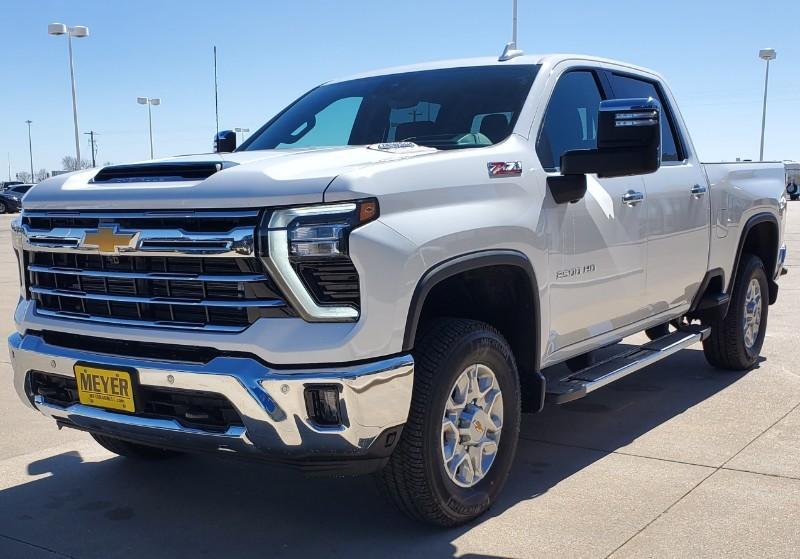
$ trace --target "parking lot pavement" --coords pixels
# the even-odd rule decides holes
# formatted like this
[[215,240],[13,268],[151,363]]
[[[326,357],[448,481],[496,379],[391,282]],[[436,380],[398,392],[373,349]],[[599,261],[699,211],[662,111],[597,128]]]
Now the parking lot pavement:
[[[23,406],[12,393],[7,354],[0,353],[0,558],[311,557],[658,557],[797,557],[800,541],[800,361],[797,349],[797,317],[800,312],[800,251],[800,203],[791,203],[787,236],[790,274],[782,279],[779,302],[771,308],[763,362],[748,374],[718,372],[707,365],[699,347],[689,349],[578,401],[524,418],[520,445],[512,477],[498,504],[483,518],[468,527],[439,531],[406,520],[381,500],[369,478],[313,479],[279,468],[206,456],[186,456],[163,462],[139,464],[108,454],[83,433],[63,430]],[[12,331],[11,312],[18,296],[15,262],[9,247],[7,216],[0,216],[0,327]]]

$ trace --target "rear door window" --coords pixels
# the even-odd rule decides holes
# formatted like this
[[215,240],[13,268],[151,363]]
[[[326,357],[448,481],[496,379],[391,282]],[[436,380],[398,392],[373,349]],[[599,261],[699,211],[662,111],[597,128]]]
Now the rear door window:
[[681,161],[685,158],[683,154],[672,116],[671,108],[655,83],[649,81],[615,73],[610,74],[615,99],[644,98],[651,97],[659,101],[662,108],[661,142],[662,148],[662,161],[667,162]]

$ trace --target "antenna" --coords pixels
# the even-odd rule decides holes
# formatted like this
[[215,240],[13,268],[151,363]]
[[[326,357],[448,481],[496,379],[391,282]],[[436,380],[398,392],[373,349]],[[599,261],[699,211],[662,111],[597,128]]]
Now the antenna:
[[513,0],[512,15],[512,44],[516,49],[517,39],[517,0]]
[[215,44],[213,47],[214,71],[214,85],[215,107],[216,131],[217,137],[219,133],[219,116],[218,93],[217,66],[217,48]]
[[517,0],[512,0],[512,41],[506,45],[502,53],[498,59],[500,61],[506,61],[516,57],[522,56],[525,53],[517,48]]

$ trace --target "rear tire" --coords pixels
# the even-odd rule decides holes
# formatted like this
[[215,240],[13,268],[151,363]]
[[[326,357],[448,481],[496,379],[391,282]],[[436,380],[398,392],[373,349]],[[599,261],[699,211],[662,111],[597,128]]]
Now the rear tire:
[[[387,465],[376,477],[383,493],[404,513],[423,522],[445,527],[463,524],[478,517],[493,504],[508,478],[516,450],[520,421],[520,384],[514,357],[508,344],[499,332],[485,323],[461,319],[439,319],[427,329],[414,350],[415,362],[414,386],[409,416],[400,440]],[[448,415],[456,401],[461,402],[462,415]],[[472,388],[485,394],[484,398],[472,399]],[[477,409],[486,411],[476,413],[467,420],[463,417]],[[467,385],[461,383],[466,373],[470,379]],[[467,430],[473,434],[459,435]],[[474,463],[471,456],[479,457]]]
[[95,434],[91,434],[95,441],[107,450],[118,455],[130,458],[146,460],[158,460],[170,458],[179,455],[179,452],[135,443],[104,435]]
[[4,202],[0,202],[0,214],[4,214],[8,212],[8,209],[5,203]]
[[711,327],[711,335],[702,343],[706,359],[712,366],[723,369],[741,371],[750,369],[757,361],[762,348],[767,325],[768,309],[768,289],[767,277],[763,263],[759,257],[749,254],[743,254],[737,273],[726,318],[708,323]]

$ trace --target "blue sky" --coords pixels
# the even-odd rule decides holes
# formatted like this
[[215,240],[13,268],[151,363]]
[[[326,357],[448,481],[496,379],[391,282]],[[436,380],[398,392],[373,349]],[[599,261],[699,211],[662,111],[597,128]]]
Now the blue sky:
[[[221,128],[248,127],[253,130],[304,91],[325,80],[373,68],[439,59],[499,54],[510,33],[511,0],[438,0],[391,2],[377,0],[211,1],[6,0],[2,9],[3,31],[0,41],[0,178],[7,175],[6,153],[10,153],[13,172],[29,169],[25,119],[33,120],[34,168],[60,169],[61,156],[74,153],[66,39],[47,35],[48,22],[90,26],[91,37],[74,41],[80,129],[98,131],[99,161],[123,162],[148,158],[147,108],[136,104],[136,96],[162,97],[163,105],[153,109],[156,157],[209,150],[214,129],[212,45],[219,48],[220,108]],[[558,2],[520,0],[519,44],[527,53],[580,52],[625,60],[655,69],[668,78],[703,160],[758,158],[764,64],[757,56],[758,48],[774,47],[779,53],[771,67],[766,159],[800,159],[800,3],[795,0],[754,1],[678,0],[667,2],[562,0]],[[90,153],[83,135],[82,153]]]

